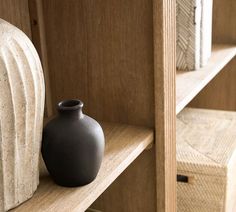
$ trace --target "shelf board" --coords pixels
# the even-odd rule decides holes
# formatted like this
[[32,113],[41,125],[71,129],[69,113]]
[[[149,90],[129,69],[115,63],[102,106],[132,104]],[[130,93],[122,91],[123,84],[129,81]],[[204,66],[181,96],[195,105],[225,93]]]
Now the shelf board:
[[12,210],[17,212],[34,211],[34,212],[41,211],[85,211],[106,189],[141,153],[153,142],[154,136],[153,130],[145,128],[126,125],[104,123],[102,126],[104,130],[106,142],[105,154],[101,168],[97,177],[93,182],[86,186],[74,188],[67,188],[56,185],[50,178],[49,175],[40,179],[40,184],[36,192],[32,198],[18,207]]
[[213,45],[212,54],[211,58],[206,66],[196,71],[177,71],[176,78],[176,113],[178,114],[196,95],[211,81],[236,54],[236,46],[234,45],[221,45],[217,44],[219,45]]

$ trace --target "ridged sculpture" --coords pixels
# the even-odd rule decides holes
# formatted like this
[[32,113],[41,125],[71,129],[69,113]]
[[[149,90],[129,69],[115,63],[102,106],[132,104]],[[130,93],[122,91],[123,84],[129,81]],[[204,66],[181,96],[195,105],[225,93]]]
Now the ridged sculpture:
[[17,206],[31,197],[36,190],[39,183],[39,156],[40,152],[44,109],[45,89],[42,69],[39,57],[32,43],[24,33],[14,26],[1,19],[0,20],[0,211],[5,211]]

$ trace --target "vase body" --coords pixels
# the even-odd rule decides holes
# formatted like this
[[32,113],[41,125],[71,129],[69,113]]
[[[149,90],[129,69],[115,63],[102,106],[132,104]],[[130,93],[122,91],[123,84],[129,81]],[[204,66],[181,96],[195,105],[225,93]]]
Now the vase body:
[[26,35],[14,26],[0,19],[0,211],[6,211],[20,204],[30,198],[37,188],[39,181],[39,159],[41,143],[43,122],[45,91],[43,74],[40,60],[33,45]]
[[42,154],[47,168],[51,176],[56,183],[60,185],[70,187],[86,185],[94,180],[99,170],[104,152],[104,135],[101,127],[98,122],[88,116],[83,114],[82,111],[83,103],[79,100],[69,100],[61,102],[58,106],[59,116],[48,123],[44,129],[43,135]]

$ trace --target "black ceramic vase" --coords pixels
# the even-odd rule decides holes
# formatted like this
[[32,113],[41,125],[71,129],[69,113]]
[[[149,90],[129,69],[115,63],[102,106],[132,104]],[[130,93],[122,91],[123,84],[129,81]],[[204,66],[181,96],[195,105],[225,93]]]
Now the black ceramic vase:
[[58,109],[59,115],[48,123],[44,129],[42,147],[42,155],[47,168],[51,176],[56,183],[60,185],[70,187],[86,185],[95,179],[99,170],[104,152],[104,135],[101,127],[98,122],[88,116],[83,114],[82,110],[83,104],[80,100],[68,100],[58,103]]

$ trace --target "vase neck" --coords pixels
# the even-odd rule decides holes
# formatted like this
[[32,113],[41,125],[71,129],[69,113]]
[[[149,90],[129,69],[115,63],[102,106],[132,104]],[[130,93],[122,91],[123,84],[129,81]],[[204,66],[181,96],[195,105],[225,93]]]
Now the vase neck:
[[82,110],[83,106],[83,102],[79,100],[74,99],[72,100],[65,100],[59,103],[58,105],[58,109],[59,115],[64,117],[73,118],[79,119],[83,117],[83,113]]

